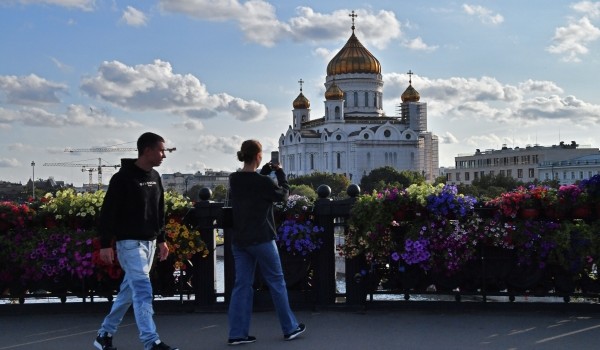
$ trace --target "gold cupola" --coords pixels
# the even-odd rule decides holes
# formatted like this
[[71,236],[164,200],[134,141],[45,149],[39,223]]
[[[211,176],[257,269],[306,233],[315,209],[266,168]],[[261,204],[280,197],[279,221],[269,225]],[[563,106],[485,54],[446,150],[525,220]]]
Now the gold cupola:
[[351,17],[353,22],[352,27],[352,35],[344,46],[329,63],[327,67],[327,74],[328,76],[340,74],[357,73],[362,73],[381,74],[381,67],[380,63],[360,42],[354,34],[354,17],[356,17],[353,10]]
[[402,102],[418,102],[420,99],[420,95],[412,86],[412,77],[413,73],[409,70],[408,74],[409,76],[409,85],[403,93],[402,92],[401,98]]
[[335,82],[334,80],[325,93],[325,96],[326,100],[342,100],[344,96],[343,92]]
[[304,96],[302,92],[300,92],[300,93],[297,97],[293,102],[293,108],[296,109],[309,109],[310,107],[310,101]]
[[299,94],[293,102],[293,108],[296,109],[309,109],[310,107],[310,101],[303,95],[302,90],[302,85],[304,82],[301,78],[298,82],[300,85],[300,92]]

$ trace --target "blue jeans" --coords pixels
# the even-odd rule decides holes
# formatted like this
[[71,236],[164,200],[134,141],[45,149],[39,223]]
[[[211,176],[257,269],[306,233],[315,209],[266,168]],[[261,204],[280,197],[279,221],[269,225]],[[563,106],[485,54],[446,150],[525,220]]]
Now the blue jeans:
[[256,267],[257,263],[268,287],[277,313],[283,334],[289,334],[298,328],[298,323],[289,305],[288,296],[280,259],[275,241],[271,241],[246,247],[231,246],[235,262],[235,283],[232,293],[228,312],[229,328],[229,338],[243,338],[249,335],[250,320],[252,312],[254,291],[253,286]]
[[98,333],[107,332],[111,334],[115,334],[117,329],[129,307],[133,304],[134,314],[136,322],[139,332],[139,336],[146,349],[150,349],[153,342],[159,339],[153,319],[153,293],[149,274],[156,249],[156,241],[123,240],[116,243],[117,256],[120,264],[125,273],[124,278],[120,286],[120,291],[115,299],[110,312],[105,318]]

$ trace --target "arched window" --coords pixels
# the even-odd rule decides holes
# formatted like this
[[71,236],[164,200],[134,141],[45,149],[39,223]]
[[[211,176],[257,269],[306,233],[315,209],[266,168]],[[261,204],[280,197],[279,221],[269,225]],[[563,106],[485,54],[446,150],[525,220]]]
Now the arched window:
[[341,115],[339,106],[336,106],[335,109],[335,119],[337,120],[341,119]]
[[310,169],[313,170],[314,170],[314,154],[310,154]]
[[373,96],[373,106],[375,107],[379,107],[377,101],[377,99],[378,93],[374,93]]
[[336,164],[337,162],[337,169],[341,169],[341,153],[338,152],[337,155]]
[[347,107],[347,96],[346,92],[343,92],[344,106],[345,107]]
[[353,93],[354,103],[354,107],[358,107],[358,93],[356,92]]
[[364,93],[365,107],[368,107],[368,92],[366,92]]
[[329,109],[327,106],[326,109],[325,113],[326,119],[330,119],[329,113]]

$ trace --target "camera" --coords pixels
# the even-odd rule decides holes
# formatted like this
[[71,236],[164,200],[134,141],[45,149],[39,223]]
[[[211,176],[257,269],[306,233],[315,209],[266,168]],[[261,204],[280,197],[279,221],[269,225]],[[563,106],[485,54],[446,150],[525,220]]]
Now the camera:
[[270,163],[273,165],[279,165],[280,163],[279,156],[279,152],[277,151],[272,151],[271,154],[271,158]]

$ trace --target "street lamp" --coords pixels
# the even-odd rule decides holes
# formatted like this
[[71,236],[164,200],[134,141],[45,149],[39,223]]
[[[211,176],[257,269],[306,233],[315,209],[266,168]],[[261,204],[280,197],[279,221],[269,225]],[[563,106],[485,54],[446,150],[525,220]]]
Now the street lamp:
[[184,178],[185,186],[185,190],[184,195],[187,196],[188,196],[188,186],[189,176],[187,176]]
[[32,170],[32,197],[35,201],[35,162],[33,161],[31,162]]

